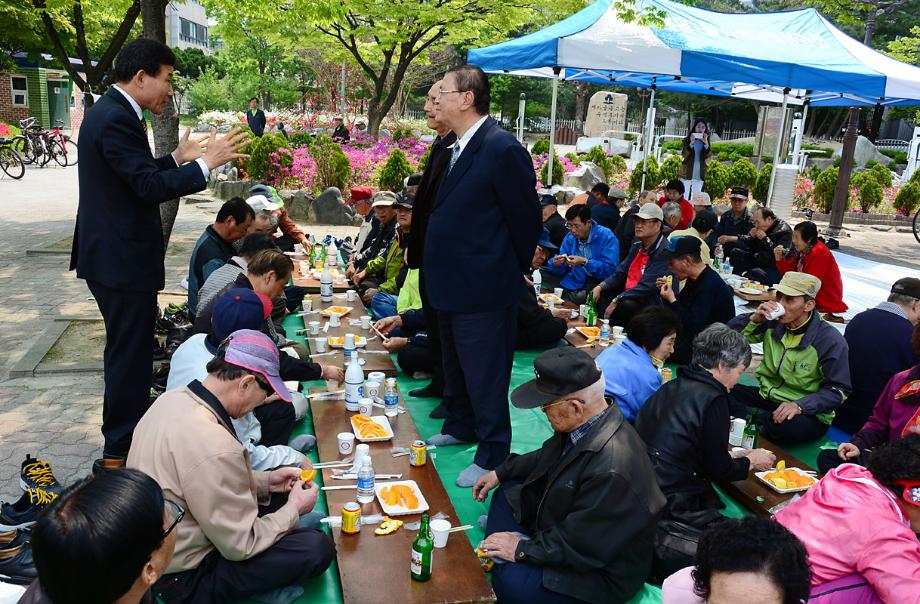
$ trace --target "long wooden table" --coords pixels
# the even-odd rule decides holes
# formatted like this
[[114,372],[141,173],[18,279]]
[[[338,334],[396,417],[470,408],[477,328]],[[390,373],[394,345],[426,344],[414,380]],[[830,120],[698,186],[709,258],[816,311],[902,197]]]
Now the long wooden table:
[[[295,267],[293,275],[293,284],[303,288],[308,293],[319,293],[321,285],[320,280],[311,273],[304,274],[300,268],[298,257],[292,257]],[[333,292],[344,292],[353,287],[344,277],[344,268],[339,266],[337,270],[337,278],[333,278]]]
[[[795,493],[783,494],[778,493],[756,478],[752,468],[747,479],[734,482],[722,482],[718,483],[727,493],[749,510],[756,514],[764,516],[771,516],[769,510],[775,506],[792,498]],[[786,452],[778,446],[760,436],[758,447],[770,450],[776,457],[776,461],[785,460],[787,468],[799,468],[805,470],[813,470],[809,465]],[[758,501],[757,497],[763,497],[762,502]]]
[[[352,307],[351,311],[340,319],[340,327],[330,327],[325,332],[323,328],[328,322],[328,318],[316,312],[303,315],[304,325],[307,329],[309,321],[321,321],[319,336],[312,336],[308,330],[304,336],[312,353],[315,349],[315,338],[327,338],[331,336],[343,337],[349,332],[370,339],[365,348],[359,348],[359,358],[366,362],[362,367],[365,373],[379,371],[390,377],[396,376],[397,369],[389,354],[383,346],[380,336],[374,337],[375,333],[371,330],[365,330],[359,325],[351,325],[349,321],[358,319],[363,315],[367,314],[365,306],[358,296],[351,302],[347,301],[345,293],[335,293],[331,302],[323,303],[318,295],[312,294],[307,295],[312,301],[314,311],[326,309],[331,306],[341,306]],[[344,351],[339,348],[332,348],[327,343],[327,352],[319,354],[311,354],[314,361],[323,364],[333,364],[344,365]],[[361,354],[365,349],[368,354]]]
[[[415,603],[419,604],[493,602],[496,598],[466,535],[461,532],[451,533],[446,548],[434,549],[431,580],[420,583],[411,579],[409,568],[411,545],[418,533],[402,527],[392,535],[378,536],[374,534],[375,525],[363,527],[358,534],[343,534],[339,528],[331,529],[337,550],[337,560],[345,604],[366,604],[372,602]],[[369,443],[375,473],[402,473],[402,480],[415,480],[429,505],[429,514],[444,512],[453,526],[462,525],[442,483],[430,455],[425,466],[411,467],[407,456],[393,458],[389,450],[395,446],[407,447],[420,436],[411,415],[407,412],[389,419],[394,431],[394,438],[390,441]],[[346,411],[342,400],[330,401],[310,400],[320,461],[339,460],[337,434],[344,431],[351,432],[350,413]],[[325,491],[329,514],[338,514],[346,503],[356,500],[356,491],[348,490]],[[325,486],[354,484],[353,481],[333,480],[331,468],[322,471]],[[362,506],[362,515],[383,514],[382,509],[376,500]],[[399,516],[406,522],[417,521],[421,515]],[[314,388],[310,392],[322,392],[322,388]]]

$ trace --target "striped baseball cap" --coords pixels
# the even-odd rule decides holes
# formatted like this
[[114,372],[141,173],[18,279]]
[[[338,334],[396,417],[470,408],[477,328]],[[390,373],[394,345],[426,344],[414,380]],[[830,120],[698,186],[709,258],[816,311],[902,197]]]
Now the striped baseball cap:
[[226,362],[262,375],[269,383],[282,400],[291,402],[292,396],[280,376],[280,354],[277,347],[267,335],[255,330],[244,329],[233,332],[229,337],[224,358]]

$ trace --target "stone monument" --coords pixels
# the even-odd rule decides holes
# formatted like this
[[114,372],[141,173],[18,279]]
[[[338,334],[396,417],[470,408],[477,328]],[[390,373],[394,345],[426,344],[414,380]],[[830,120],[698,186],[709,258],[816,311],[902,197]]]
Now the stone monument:
[[[607,131],[625,130],[626,123],[627,95],[608,91],[602,91],[594,94],[590,99],[584,127],[584,135],[589,137],[600,136]],[[621,135],[622,131],[614,134]]]

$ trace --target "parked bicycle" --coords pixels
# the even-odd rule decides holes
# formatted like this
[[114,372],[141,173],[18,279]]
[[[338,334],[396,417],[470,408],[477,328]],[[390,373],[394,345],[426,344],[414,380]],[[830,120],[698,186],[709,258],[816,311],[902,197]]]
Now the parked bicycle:
[[25,172],[25,166],[22,159],[12,146],[12,140],[0,136],[0,168],[6,174],[14,179],[18,179],[22,178]]
[[56,128],[47,133],[49,140],[59,142],[64,152],[65,158],[65,165],[76,165],[78,162],[78,157],[77,144],[71,140],[70,136],[64,133],[60,130],[64,125],[64,120],[55,120]]
[[[22,133],[12,139],[13,147],[26,164],[35,164],[42,167],[53,160],[62,167],[67,167],[67,154],[61,140],[57,138],[62,136],[59,130],[49,131],[36,124],[36,118],[31,117],[19,122]],[[52,133],[57,133],[56,137],[52,139]]]

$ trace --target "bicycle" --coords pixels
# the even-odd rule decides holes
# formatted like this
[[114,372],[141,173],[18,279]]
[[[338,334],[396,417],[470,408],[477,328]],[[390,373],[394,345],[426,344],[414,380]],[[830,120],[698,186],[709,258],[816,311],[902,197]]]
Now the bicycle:
[[58,142],[64,154],[64,166],[78,164],[78,154],[77,145],[71,140],[70,136],[65,134],[60,130],[64,125],[64,120],[55,120],[56,128],[46,133],[49,140]]
[[42,167],[48,164],[52,159],[62,167],[68,166],[67,153],[61,140],[53,137],[63,138],[59,130],[52,131],[46,130],[40,126],[35,124],[37,118],[31,117],[19,122],[23,134],[13,138],[15,149],[26,163],[34,163]]
[[12,140],[0,136],[0,169],[9,176],[14,179],[21,179],[25,172],[25,166],[22,159],[12,146]]

